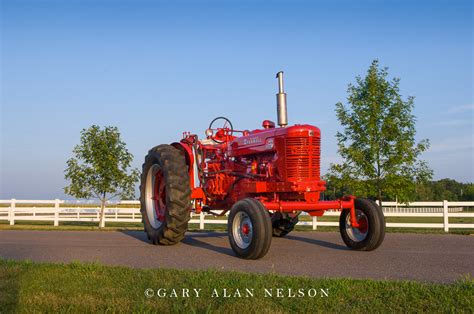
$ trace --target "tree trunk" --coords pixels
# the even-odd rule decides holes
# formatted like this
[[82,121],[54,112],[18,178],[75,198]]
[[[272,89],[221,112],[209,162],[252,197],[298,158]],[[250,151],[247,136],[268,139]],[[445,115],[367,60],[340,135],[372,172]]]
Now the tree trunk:
[[99,228],[104,228],[105,226],[105,204],[106,200],[104,199],[102,199],[101,202],[100,220]]
[[378,197],[377,195],[378,199],[380,208],[382,208],[382,199],[381,188],[380,181],[378,181],[377,188],[377,193]]
[[382,189],[381,184],[382,186],[381,177],[380,158],[380,149],[378,149],[377,152],[376,162],[377,164],[377,176],[376,180],[377,186],[377,196],[380,208],[382,209],[382,197],[381,192]]

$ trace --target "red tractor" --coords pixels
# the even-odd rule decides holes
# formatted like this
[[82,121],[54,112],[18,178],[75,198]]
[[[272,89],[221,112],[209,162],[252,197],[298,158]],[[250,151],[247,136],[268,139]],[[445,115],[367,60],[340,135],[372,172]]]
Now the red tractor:
[[277,97],[278,128],[271,120],[263,120],[262,129],[237,131],[226,117],[218,117],[212,121],[205,133],[206,138],[200,140],[197,135],[185,132],[182,139],[178,142],[156,146],[150,150],[143,165],[140,190],[141,211],[145,232],[153,244],[173,245],[184,239],[191,211],[222,215],[230,211],[228,218],[228,232],[230,244],[237,256],[248,259],[259,259],[268,252],[273,236],[282,237],[292,231],[297,223],[299,214],[305,212],[312,216],[322,216],[325,210],[340,210],[340,232],[343,240],[348,247],[357,250],[374,250],[383,242],[385,231],[384,216],[379,206],[371,200],[347,196],[337,200],[326,201],[320,200],[320,195],[325,189],[325,182],[320,179],[320,129],[311,125],[299,125],[287,126],[286,95],[283,90],[283,71],[277,74],[279,86]]

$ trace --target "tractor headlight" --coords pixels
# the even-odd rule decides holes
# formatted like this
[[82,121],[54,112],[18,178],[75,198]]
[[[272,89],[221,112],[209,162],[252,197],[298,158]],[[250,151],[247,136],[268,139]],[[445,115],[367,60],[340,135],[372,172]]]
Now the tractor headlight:
[[213,134],[213,130],[211,129],[206,129],[205,134],[207,137],[211,137]]

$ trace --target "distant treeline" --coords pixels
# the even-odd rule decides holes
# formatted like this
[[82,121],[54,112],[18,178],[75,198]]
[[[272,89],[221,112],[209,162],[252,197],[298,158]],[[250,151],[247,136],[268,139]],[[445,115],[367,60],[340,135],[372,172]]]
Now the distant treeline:
[[[410,196],[410,201],[440,201],[444,200],[453,201],[474,201],[474,183],[464,183],[458,182],[452,179],[445,178],[437,181],[432,181],[422,184],[417,184],[414,193]],[[352,194],[349,186],[342,188],[335,188],[333,184],[329,181],[327,184],[327,189],[323,194],[323,199],[336,199],[344,195]],[[375,200],[374,196],[368,195],[357,195],[355,196],[367,197]],[[383,196],[383,200],[388,201],[395,201],[395,199],[389,199]]]

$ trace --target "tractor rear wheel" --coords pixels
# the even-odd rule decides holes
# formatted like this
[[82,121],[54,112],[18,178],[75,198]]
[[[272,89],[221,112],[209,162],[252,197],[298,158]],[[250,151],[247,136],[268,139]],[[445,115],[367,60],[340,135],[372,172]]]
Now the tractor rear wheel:
[[359,223],[359,227],[355,228],[351,226],[350,210],[348,209],[343,210],[340,216],[339,224],[341,236],[345,244],[350,248],[355,250],[370,251],[376,249],[383,241],[385,233],[385,221],[383,213],[381,209],[374,201],[367,199],[359,199],[355,199],[355,206],[357,222]]
[[272,227],[270,215],[261,202],[252,198],[247,198],[237,202],[233,205],[228,218],[228,232],[230,244],[233,250],[239,257],[247,259],[258,259],[266,255],[270,247],[272,238]]
[[159,145],[150,150],[145,159],[142,170],[140,190],[140,197],[142,220],[144,225],[144,229],[149,239],[154,244],[172,245],[177,243],[183,239],[188,227],[188,222],[190,219],[190,193],[189,178],[185,158],[179,150],[170,145]]
[[283,214],[279,212],[275,212],[271,217],[272,224],[273,230],[273,236],[278,237],[284,237],[294,229],[299,220],[298,215],[291,217],[287,214]]

